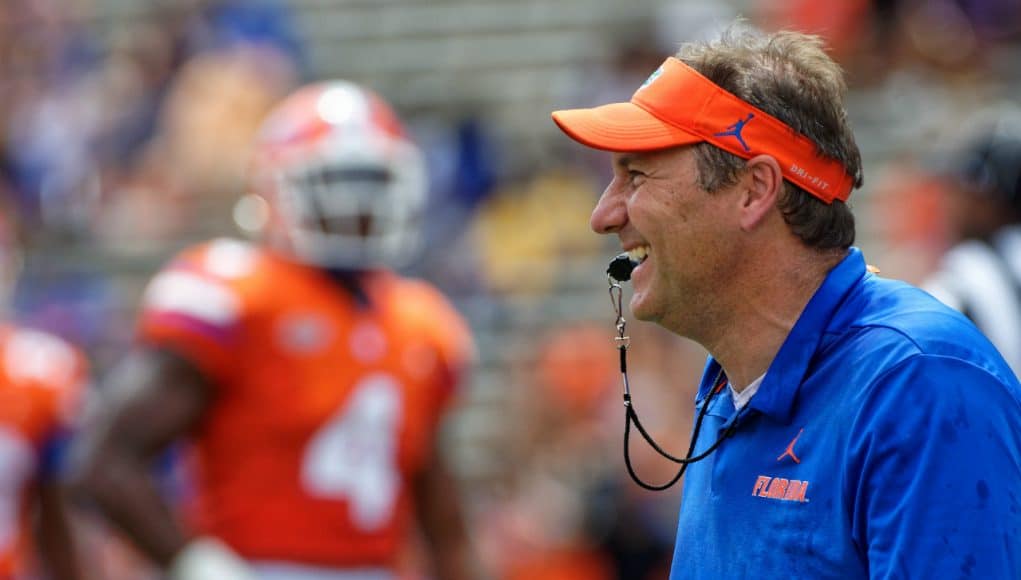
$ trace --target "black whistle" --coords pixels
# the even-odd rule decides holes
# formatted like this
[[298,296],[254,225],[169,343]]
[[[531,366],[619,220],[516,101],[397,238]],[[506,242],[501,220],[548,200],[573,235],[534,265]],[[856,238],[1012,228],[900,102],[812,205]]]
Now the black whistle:
[[630,280],[632,271],[638,266],[640,262],[631,259],[626,252],[618,255],[610,262],[607,270],[607,274],[616,281],[621,282]]

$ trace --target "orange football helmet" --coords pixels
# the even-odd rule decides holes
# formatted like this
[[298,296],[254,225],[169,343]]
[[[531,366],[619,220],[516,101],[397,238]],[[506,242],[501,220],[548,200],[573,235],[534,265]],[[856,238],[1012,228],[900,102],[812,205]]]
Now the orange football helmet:
[[347,81],[331,81],[305,86],[283,100],[268,116],[262,126],[257,140],[252,173],[252,192],[265,200],[266,218],[261,230],[272,244],[287,250],[298,259],[324,267],[345,269],[396,268],[409,262],[421,244],[420,222],[426,200],[427,182],[423,158],[418,148],[410,141],[393,109],[374,92]]

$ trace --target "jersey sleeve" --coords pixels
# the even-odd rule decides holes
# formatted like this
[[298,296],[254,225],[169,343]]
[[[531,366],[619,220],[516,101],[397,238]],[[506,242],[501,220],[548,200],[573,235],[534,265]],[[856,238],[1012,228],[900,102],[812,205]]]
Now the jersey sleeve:
[[418,333],[428,351],[421,358],[435,362],[428,367],[432,369],[432,380],[437,392],[437,402],[442,411],[455,398],[477,356],[475,343],[469,326],[461,315],[439,291],[423,283],[419,283],[414,293],[402,301],[402,318],[412,322],[413,332]]
[[438,312],[440,319],[437,328],[443,330],[435,335],[434,339],[440,361],[438,379],[445,393],[449,396],[456,394],[459,388],[463,383],[473,363],[477,357],[475,344],[470,330],[465,320],[448,304],[444,302],[442,312]]
[[941,578],[949,576],[979,578],[1021,578],[1021,420],[1021,411],[1015,387],[972,364],[955,358],[922,355],[911,358],[892,370],[871,389],[852,430],[848,474],[853,536],[868,560],[870,578]]
[[204,266],[205,254],[197,250],[178,258],[152,279],[143,296],[137,331],[139,341],[143,344],[172,351],[188,360],[207,376],[217,381],[229,378],[234,352],[239,341],[245,306],[242,294],[234,280],[221,276]]

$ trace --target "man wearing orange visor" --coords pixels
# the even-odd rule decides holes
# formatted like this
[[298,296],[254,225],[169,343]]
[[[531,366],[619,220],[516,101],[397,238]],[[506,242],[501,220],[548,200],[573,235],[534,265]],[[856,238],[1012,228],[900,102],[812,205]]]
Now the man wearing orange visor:
[[616,234],[633,267],[624,277],[632,280],[631,313],[701,343],[710,353],[696,401],[698,417],[687,459],[673,458],[687,466],[671,578],[870,578],[1021,578],[1021,386],[998,352],[968,320],[912,286],[877,276],[854,245],[854,217],[846,201],[862,180],[861,158],[842,103],[845,86],[842,74],[815,37],[785,32],[766,35],[734,28],[713,42],[685,45],[650,76],[629,102],[553,113],[553,119],[566,134],[585,145],[612,152],[613,177],[592,213],[591,226],[599,234]]

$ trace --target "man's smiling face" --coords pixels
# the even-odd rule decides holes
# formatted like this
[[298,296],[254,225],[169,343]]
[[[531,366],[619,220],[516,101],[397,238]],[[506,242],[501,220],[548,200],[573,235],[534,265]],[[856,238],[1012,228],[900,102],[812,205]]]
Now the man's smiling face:
[[729,206],[734,197],[727,189],[710,194],[699,186],[695,151],[689,146],[648,152],[615,153],[612,160],[614,176],[592,214],[590,224],[596,233],[617,234],[624,250],[641,263],[632,273],[633,294],[629,305],[637,318],[659,323],[686,336],[697,334],[703,308],[714,301],[718,285],[725,282],[726,267],[738,258],[732,236],[739,230]]

